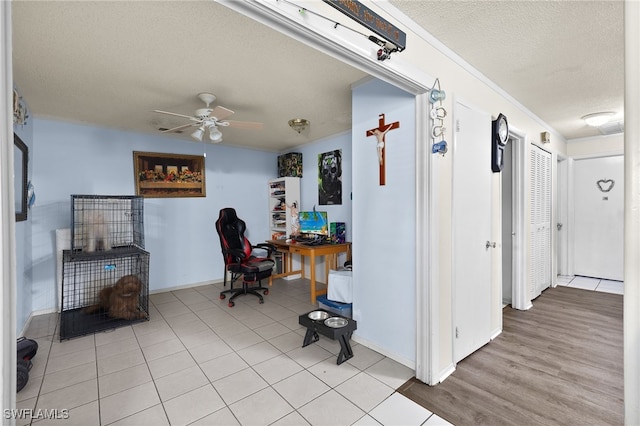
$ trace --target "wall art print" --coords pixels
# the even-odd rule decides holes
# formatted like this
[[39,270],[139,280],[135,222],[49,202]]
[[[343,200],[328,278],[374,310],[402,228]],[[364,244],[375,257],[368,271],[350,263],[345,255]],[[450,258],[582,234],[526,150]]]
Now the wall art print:
[[318,181],[319,205],[342,205],[342,167],[341,163],[342,151],[340,150],[329,151],[318,155]]
[[204,156],[144,152],[134,152],[135,194],[147,198],[180,197],[205,197],[206,193]]

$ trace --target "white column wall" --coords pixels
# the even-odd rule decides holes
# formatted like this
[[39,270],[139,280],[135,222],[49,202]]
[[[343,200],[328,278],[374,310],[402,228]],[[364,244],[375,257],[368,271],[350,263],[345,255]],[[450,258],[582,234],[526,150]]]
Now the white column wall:
[[[0,6],[0,41],[0,74],[2,78],[0,86],[0,97],[3,101],[0,108],[0,142],[0,236],[2,243],[0,247],[0,253],[2,260],[0,264],[0,274],[2,278],[2,290],[0,294],[0,304],[2,311],[0,318],[0,328],[2,332],[2,350],[0,354],[0,363],[2,370],[2,383],[0,390],[3,413],[5,409],[15,408],[16,398],[16,334],[15,330],[16,312],[16,261],[13,168],[12,96],[13,90],[12,57],[12,49],[11,2],[1,1]],[[15,419],[4,419],[5,424],[15,424]]]
[[625,223],[624,288],[624,373],[625,425],[640,425],[640,271],[640,207],[640,123],[637,119],[640,115],[640,2],[629,0],[625,2],[625,168],[625,196],[624,219]]

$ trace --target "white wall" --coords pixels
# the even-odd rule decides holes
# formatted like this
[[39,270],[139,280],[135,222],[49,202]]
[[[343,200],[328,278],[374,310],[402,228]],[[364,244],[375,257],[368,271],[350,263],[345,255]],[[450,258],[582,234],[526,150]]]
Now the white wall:
[[587,158],[599,156],[620,155],[624,153],[624,133],[611,135],[591,137],[587,138],[574,139],[567,141],[567,148],[566,152],[568,157],[575,158]]
[[[415,97],[379,80],[371,80],[354,87],[352,105],[353,225],[353,316],[358,322],[358,329],[354,335],[371,347],[407,365],[415,366],[416,340],[416,283],[415,268],[416,229],[415,164]],[[378,127],[378,116],[383,113],[386,117],[386,123],[400,121],[400,127],[386,133],[386,186],[379,186],[379,171],[375,137],[366,137],[366,131]]]
[[221,208],[234,207],[240,217],[247,222],[248,236],[253,243],[268,240],[268,200],[267,181],[277,176],[276,153],[243,149],[222,145],[202,144],[160,136],[148,135],[40,119],[34,120],[32,166],[33,180],[37,194],[36,204],[30,212],[33,229],[33,263],[25,272],[33,276],[33,312],[55,309],[57,298],[55,280],[55,229],[70,227],[70,194],[134,195],[133,151],[163,152],[196,155],[206,154],[206,198],[146,198],[144,204],[145,238],[146,250],[150,252],[150,280],[149,287],[152,292],[179,286],[219,280],[223,278],[223,263],[214,223]]

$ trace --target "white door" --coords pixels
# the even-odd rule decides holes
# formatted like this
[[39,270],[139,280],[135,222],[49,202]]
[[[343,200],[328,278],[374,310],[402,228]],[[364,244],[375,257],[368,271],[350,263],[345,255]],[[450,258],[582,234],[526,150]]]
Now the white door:
[[456,126],[454,138],[453,159],[453,223],[453,269],[452,273],[454,313],[454,362],[459,361],[489,342],[491,331],[491,263],[494,250],[491,246],[487,247],[487,243],[492,244],[492,182],[491,159],[491,115],[473,109],[456,101],[454,113]]
[[568,178],[569,164],[570,160],[566,159],[559,159],[557,165],[558,174],[557,183],[557,201],[556,205],[557,219],[557,249],[557,275],[569,275],[568,256],[568,230],[569,226],[568,219]]
[[551,280],[551,163],[551,154],[535,145],[531,145],[530,180],[530,204],[531,208],[530,225],[531,234],[530,245],[531,266],[530,275],[530,300],[540,295],[542,291],[550,286]]
[[624,197],[624,161],[623,156],[578,160],[574,161],[574,206],[575,210],[574,225],[574,273],[579,275],[623,281],[623,219]]

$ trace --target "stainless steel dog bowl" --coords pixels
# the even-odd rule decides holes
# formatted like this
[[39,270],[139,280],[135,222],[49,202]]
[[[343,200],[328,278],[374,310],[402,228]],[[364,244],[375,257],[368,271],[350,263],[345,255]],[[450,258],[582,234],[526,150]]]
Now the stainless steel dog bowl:
[[327,318],[324,322],[325,325],[332,328],[340,328],[345,326],[348,324],[348,320],[344,318],[340,317],[330,317],[332,318]]
[[308,318],[315,321],[324,320],[326,320],[329,316],[328,312],[322,311],[313,311],[308,314]]

